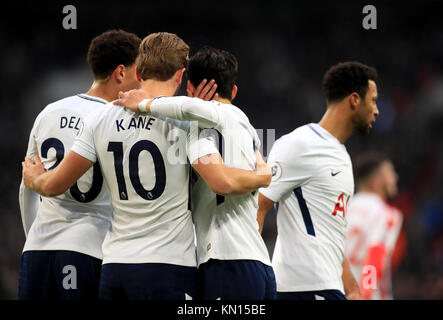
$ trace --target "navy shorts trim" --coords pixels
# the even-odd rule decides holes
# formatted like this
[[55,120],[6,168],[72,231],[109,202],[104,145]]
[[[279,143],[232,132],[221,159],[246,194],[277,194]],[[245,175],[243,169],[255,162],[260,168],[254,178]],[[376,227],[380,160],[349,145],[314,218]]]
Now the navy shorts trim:
[[278,300],[347,300],[345,296],[341,291],[337,290],[323,290],[319,291],[315,291],[295,292],[277,292],[277,296]]
[[210,259],[205,263],[201,264],[198,269],[198,299],[207,300],[272,300],[276,299],[276,285],[275,276],[272,267],[265,265],[259,261],[251,260],[224,260]]

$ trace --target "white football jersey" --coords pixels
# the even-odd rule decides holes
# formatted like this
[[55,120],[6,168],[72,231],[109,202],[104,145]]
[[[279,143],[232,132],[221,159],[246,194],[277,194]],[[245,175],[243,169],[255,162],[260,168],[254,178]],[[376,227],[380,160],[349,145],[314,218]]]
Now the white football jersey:
[[[23,251],[36,250],[68,250],[83,253],[97,258],[102,259],[102,253],[101,246],[106,233],[110,227],[111,210],[110,201],[106,190],[103,186],[103,178],[100,169],[98,165],[90,169],[67,191],[63,194],[55,197],[43,197],[36,216],[35,221],[27,223],[31,225]],[[82,128],[84,119],[98,108],[102,108],[107,102],[102,99],[84,94],[78,94],[58,101],[48,105],[37,117],[30,135],[27,156],[32,157],[38,153],[46,169],[51,169],[59,164],[74,142],[76,136]],[[22,216],[30,218],[34,215],[27,206],[21,205],[21,209],[29,212],[22,212]],[[26,203],[26,192],[20,192],[20,203]]]
[[[257,192],[239,196],[226,196],[216,195],[200,176],[192,189],[192,207],[197,239],[197,256],[199,265],[211,259],[228,260],[236,260],[243,259],[260,261],[265,264],[271,265],[267,248],[258,230],[257,215]],[[256,160],[255,149],[260,147],[260,142],[255,129],[251,125],[246,115],[236,106],[215,101],[206,102],[196,98],[180,97],[155,99],[151,105],[151,113],[165,115],[180,119],[198,120],[207,125],[212,125],[213,128],[203,130],[199,135],[211,139],[223,158],[225,165],[229,167],[250,170],[256,170]]]
[[298,128],[277,140],[272,147],[268,160],[273,172],[273,178],[269,187],[260,189],[262,194],[277,204],[277,229],[278,233],[272,261],[277,283],[277,291],[284,292],[317,291],[322,290],[339,290],[344,293],[342,278],[342,263],[344,259],[344,246],[346,231],[346,222],[345,218],[346,206],[354,191],[354,184],[351,160],[344,145],[318,124],[311,123]]
[[191,213],[188,208],[189,192],[189,178],[190,166],[187,157],[192,161],[209,153],[217,153],[210,143],[208,149],[199,144],[196,152],[192,152],[193,147],[188,144],[189,122],[182,122],[175,120],[136,113],[118,106],[109,104],[87,119],[83,130],[71,150],[94,162],[99,161],[110,196],[113,209],[112,226],[103,243],[103,263],[166,263],[187,266],[196,266],[193,223]]
[[358,283],[362,276],[363,265],[369,249],[374,246],[380,245],[384,245],[386,250],[387,255],[380,283],[377,283],[371,298],[375,300],[381,300],[392,299],[391,270],[390,260],[402,225],[402,216],[400,212],[383,201],[378,195],[371,193],[357,193],[350,203],[347,212],[348,229],[346,241],[346,253],[352,272]]

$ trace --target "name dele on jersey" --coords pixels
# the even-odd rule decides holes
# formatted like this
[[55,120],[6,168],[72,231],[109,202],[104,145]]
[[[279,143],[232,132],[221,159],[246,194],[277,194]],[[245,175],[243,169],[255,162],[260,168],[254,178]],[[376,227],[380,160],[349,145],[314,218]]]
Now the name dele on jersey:
[[60,119],[60,129],[66,129],[64,128],[73,129],[77,131],[77,134],[75,135],[80,135],[83,129],[83,122],[81,118],[80,117],[72,116],[68,117],[64,116],[61,116]]

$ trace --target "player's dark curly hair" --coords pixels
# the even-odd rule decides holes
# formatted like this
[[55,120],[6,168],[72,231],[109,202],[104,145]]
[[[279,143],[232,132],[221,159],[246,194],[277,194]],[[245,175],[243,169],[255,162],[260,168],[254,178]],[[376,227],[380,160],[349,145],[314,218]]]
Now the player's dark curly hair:
[[203,79],[209,80],[214,79],[217,85],[217,89],[216,93],[218,93],[220,97],[231,100],[232,98],[232,90],[237,80],[238,68],[238,62],[234,55],[224,50],[215,49],[211,47],[205,46],[193,55],[189,61],[188,70],[188,78],[194,86],[198,86]]
[[109,30],[95,37],[91,42],[88,50],[87,61],[93,73],[95,79],[105,79],[110,76],[117,66],[121,64],[127,67],[132,65],[135,63],[141,40],[137,35],[121,30]]
[[331,67],[324,75],[322,85],[325,96],[328,103],[337,102],[354,92],[358,93],[362,97],[364,98],[369,87],[367,82],[370,80],[377,81],[377,72],[375,68],[363,64],[359,62],[342,62]]

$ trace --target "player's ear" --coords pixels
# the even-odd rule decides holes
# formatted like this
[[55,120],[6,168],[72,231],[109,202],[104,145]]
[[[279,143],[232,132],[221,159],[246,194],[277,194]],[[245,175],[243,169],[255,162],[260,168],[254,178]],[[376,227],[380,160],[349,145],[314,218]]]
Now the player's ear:
[[192,98],[195,91],[196,88],[195,87],[191,82],[190,80],[187,80],[187,91],[189,97],[190,95]]
[[113,76],[117,83],[121,84],[123,81],[126,69],[124,65],[120,64],[121,65],[117,66],[113,73]]
[[353,111],[357,109],[357,108],[360,103],[361,98],[360,97],[358,93],[354,92],[350,94],[349,97],[348,96],[350,106]]
[[186,68],[183,68],[179,70],[176,73],[176,79],[178,86],[180,86],[182,81],[184,72],[185,72]]
[[234,98],[236,97],[238,91],[238,87],[235,85],[234,84],[232,91],[232,96],[231,101],[235,99]]
[[138,82],[142,82],[142,80],[137,67],[136,68],[136,74],[137,80]]

